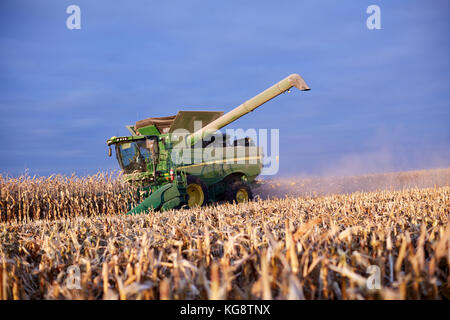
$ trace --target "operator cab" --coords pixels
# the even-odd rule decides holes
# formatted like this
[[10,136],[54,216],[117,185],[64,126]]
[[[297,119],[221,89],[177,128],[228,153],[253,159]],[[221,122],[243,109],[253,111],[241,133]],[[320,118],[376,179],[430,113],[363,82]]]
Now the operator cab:
[[115,145],[116,157],[121,168],[125,174],[128,174],[136,172],[153,172],[156,166],[158,157],[158,138],[155,136],[145,136],[140,139],[126,140],[110,143]]

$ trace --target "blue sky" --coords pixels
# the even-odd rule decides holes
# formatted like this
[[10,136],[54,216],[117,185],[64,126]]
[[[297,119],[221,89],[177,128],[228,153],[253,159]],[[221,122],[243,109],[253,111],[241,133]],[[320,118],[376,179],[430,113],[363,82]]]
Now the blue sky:
[[[280,128],[280,175],[346,174],[442,167],[450,166],[450,82],[450,38],[449,1],[254,1],[98,1],[70,0],[40,1],[7,0],[0,3],[0,133],[3,139],[0,157],[0,172],[17,176],[27,168],[37,174],[66,173],[88,174],[118,168],[115,158],[107,158],[106,139],[114,135],[127,135],[126,125],[147,117],[172,115],[181,110],[219,110],[228,111],[291,73],[300,73],[313,90],[307,92],[292,91],[273,100],[233,124],[232,128]],[[66,7],[76,3],[81,9],[81,30],[66,29]],[[366,7],[375,3],[381,7],[381,30],[368,30]]]

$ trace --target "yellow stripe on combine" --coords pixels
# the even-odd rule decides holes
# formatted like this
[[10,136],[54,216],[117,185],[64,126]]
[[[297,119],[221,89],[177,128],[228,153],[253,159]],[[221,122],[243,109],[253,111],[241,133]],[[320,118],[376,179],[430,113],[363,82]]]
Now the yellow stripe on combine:
[[236,158],[221,160],[212,161],[199,163],[200,164],[195,164],[187,166],[179,167],[176,169],[183,169],[200,166],[213,164],[217,164],[227,162],[233,161],[233,162],[241,160],[247,160],[260,159],[263,157],[259,156],[253,156],[251,157],[246,157]]

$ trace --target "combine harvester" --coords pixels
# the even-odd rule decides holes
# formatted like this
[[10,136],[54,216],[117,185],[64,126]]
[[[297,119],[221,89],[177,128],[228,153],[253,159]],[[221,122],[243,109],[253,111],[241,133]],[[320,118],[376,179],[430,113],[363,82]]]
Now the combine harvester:
[[[176,116],[150,118],[136,122],[135,126],[126,126],[133,136],[112,137],[106,141],[109,147],[109,156],[111,156],[111,145],[115,145],[116,156],[124,175],[124,179],[137,187],[140,204],[127,213],[132,214],[146,212],[150,209],[157,210],[167,210],[184,206],[194,207],[223,200],[240,203],[253,199],[251,185],[262,170],[262,148],[256,146],[250,138],[237,139],[230,143],[228,135],[217,134],[220,129],[293,87],[304,91],[311,90],[299,74],[292,74],[234,109],[227,113],[211,111],[179,111]],[[195,131],[198,120],[205,126]],[[205,159],[205,155],[216,155]]]

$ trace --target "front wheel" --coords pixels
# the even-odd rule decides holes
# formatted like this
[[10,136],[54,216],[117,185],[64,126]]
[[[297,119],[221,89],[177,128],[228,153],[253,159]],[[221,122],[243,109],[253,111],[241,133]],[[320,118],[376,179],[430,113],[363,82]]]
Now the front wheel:
[[228,186],[225,195],[226,200],[230,202],[231,203],[235,202],[238,203],[244,203],[249,201],[253,199],[253,195],[251,190],[247,183],[246,183],[242,181],[237,181]]
[[195,176],[187,176],[187,186],[186,191],[188,195],[188,206],[191,208],[205,205],[208,201],[208,193],[207,188],[204,182],[199,178]]

